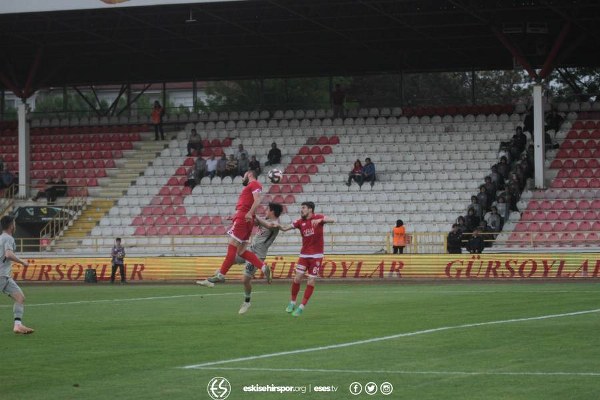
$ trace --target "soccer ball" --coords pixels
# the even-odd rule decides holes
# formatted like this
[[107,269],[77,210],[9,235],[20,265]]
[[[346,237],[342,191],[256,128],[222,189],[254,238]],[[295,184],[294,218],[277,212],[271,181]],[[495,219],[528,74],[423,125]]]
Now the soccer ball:
[[279,183],[281,180],[283,175],[282,171],[281,171],[277,169],[273,169],[268,172],[268,179],[273,183]]

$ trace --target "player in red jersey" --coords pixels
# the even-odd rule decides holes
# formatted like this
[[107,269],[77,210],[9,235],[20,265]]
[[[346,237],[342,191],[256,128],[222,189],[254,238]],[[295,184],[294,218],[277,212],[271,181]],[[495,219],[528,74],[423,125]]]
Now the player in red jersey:
[[262,186],[256,178],[257,174],[254,170],[248,170],[244,175],[242,183],[245,186],[240,194],[236,208],[236,212],[233,218],[233,224],[228,233],[231,238],[228,247],[227,254],[219,270],[214,276],[204,280],[197,281],[196,283],[204,286],[213,287],[215,283],[221,282],[225,282],[225,276],[236,260],[236,255],[238,255],[255,266],[260,266],[269,284],[272,280],[270,267],[263,262],[253,253],[246,249],[255,223],[255,211],[261,201]]
[[[301,315],[314,290],[315,281],[321,270],[324,250],[324,237],[323,228],[325,223],[334,223],[334,219],[318,214],[314,214],[315,203],[311,202],[303,202],[301,205],[301,218],[297,220],[290,226],[281,227],[281,230],[285,231],[293,229],[299,229],[302,236],[302,247],[300,253],[299,259],[296,265],[296,273],[291,286],[291,299],[285,311],[296,317]],[[297,296],[300,290],[300,284],[305,274],[307,274],[307,284],[301,304],[296,308],[296,302]]]

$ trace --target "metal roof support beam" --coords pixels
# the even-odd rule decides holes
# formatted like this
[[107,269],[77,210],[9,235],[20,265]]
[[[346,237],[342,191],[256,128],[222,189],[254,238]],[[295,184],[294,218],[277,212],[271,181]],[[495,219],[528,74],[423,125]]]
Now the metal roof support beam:
[[512,44],[508,38],[501,32],[495,27],[491,27],[492,31],[503,45],[508,49],[515,58],[524,68],[528,73],[532,79],[538,81],[539,77],[536,72],[529,63],[518,48]]
[[96,108],[79,89],[78,87],[74,86],[73,87],[73,88],[78,94],[88,105],[96,114],[99,118],[101,116],[99,111]]
[[0,71],[0,82],[5,85],[5,87],[11,90],[17,97],[21,98],[21,99],[25,97],[22,90],[14,83],[9,79]]
[[554,44],[539,74],[539,78],[544,79],[552,72],[554,63],[559,51],[563,44],[570,30],[571,26],[571,22],[569,20],[565,25],[561,31]]
[[116,115],[119,116],[125,111],[128,109],[130,109],[131,105],[135,103],[138,99],[140,97],[150,88],[152,84],[147,84],[133,99],[129,98],[127,103],[124,108],[119,111]]
[[117,96],[106,112],[105,115],[113,115],[117,105],[119,101],[123,95],[126,91],[127,87],[127,85],[121,85],[120,91],[119,92]]
[[40,64],[43,52],[43,48],[39,47],[36,53],[35,58],[29,70],[28,76],[23,91],[23,96],[26,98],[30,97],[34,91],[32,88],[33,82],[34,77],[35,77]]

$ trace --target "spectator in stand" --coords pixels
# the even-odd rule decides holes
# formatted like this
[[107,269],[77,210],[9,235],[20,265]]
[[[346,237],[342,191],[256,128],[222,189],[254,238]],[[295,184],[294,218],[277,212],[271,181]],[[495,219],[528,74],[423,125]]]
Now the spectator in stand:
[[479,226],[480,220],[479,216],[476,215],[474,210],[475,209],[472,208],[468,209],[468,211],[466,217],[465,215],[465,220],[466,232],[472,232]]
[[244,154],[247,160],[249,159],[249,155],[247,151],[244,148],[242,144],[239,144],[237,153],[235,155],[235,159],[239,162],[241,159]]
[[216,173],[221,179],[227,175],[227,159],[225,154],[222,154],[221,158],[218,160],[217,164]]
[[493,206],[496,207],[498,213],[502,219],[502,226],[508,219],[510,214],[509,213],[509,208],[507,202],[506,204],[505,194],[503,193],[504,194],[500,195],[495,203],[493,203]]
[[447,237],[447,252],[450,254],[462,254],[462,234],[459,230],[457,224],[452,224],[452,228]]
[[362,178],[360,182],[358,182],[361,187],[364,182],[370,182],[372,188],[376,180],[376,171],[374,163],[372,163],[370,158],[367,157],[365,160],[365,163],[362,169],[362,174],[361,178]]
[[456,224],[458,229],[461,234],[461,235],[467,232],[467,228],[466,226],[465,219],[463,216],[459,216],[457,219],[455,224]]
[[260,163],[256,158],[256,156],[252,155],[249,164],[249,169],[253,170],[255,171],[257,176],[261,174],[262,171]]
[[479,192],[477,195],[477,200],[481,208],[481,214],[479,215],[484,215],[488,208],[488,198],[485,185],[481,185],[479,188]]
[[57,179],[55,183],[54,189],[54,193],[55,197],[64,197],[67,195],[68,189],[67,183],[64,178],[63,172],[59,172],[57,175]]
[[190,187],[193,191],[194,188],[197,184],[195,170],[196,169],[192,168],[188,171],[187,179],[185,183],[184,182],[184,186]]
[[475,254],[479,254],[483,252],[484,248],[484,243],[483,239],[480,235],[480,230],[476,229],[472,234],[471,238],[468,240],[467,249],[470,253]]
[[163,118],[165,113],[164,109],[159,102],[160,101],[155,101],[153,107],[151,115],[151,121],[154,127],[155,133],[155,140],[158,141],[159,139],[159,132],[160,134],[160,140],[165,140],[164,134],[163,123]]
[[480,231],[480,236],[481,236],[484,242],[484,247],[491,247],[495,238],[495,235],[491,228],[490,228],[485,220],[481,220],[479,227],[475,229]]
[[15,184],[15,177],[9,170],[8,165],[7,167],[3,169],[0,175],[0,189],[5,188],[9,188],[14,182]]
[[54,176],[50,176],[46,182],[41,189],[37,192],[36,196],[31,199],[36,202],[39,198],[44,197],[48,200],[46,201],[52,201],[49,199],[53,198],[53,194],[52,193],[54,189],[54,185],[56,184]]
[[227,160],[226,167],[225,176],[229,176],[233,179],[237,174],[238,176],[238,162],[232,153]]
[[523,134],[523,130],[520,126],[516,128],[516,132],[513,136],[511,140],[510,151],[511,159],[516,160],[519,158],[521,153],[525,150],[527,139],[524,133]]
[[497,165],[493,165],[491,168],[491,172],[489,176],[490,176],[491,180],[496,186],[498,190],[503,190],[504,188],[504,179],[503,177],[498,171]]
[[350,186],[352,180],[356,181],[359,185],[362,185],[362,178],[363,166],[360,160],[357,159],[354,163],[353,168],[349,173],[348,175],[348,179],[346,183],[347,186]]
[[524,130],[525,131],[530,133],[533,141],[534,124],[533,113],[533,107],[530,106],[527,111],[527,113],[525,117],[523,122]]
[[506,202],[509,206],[509,211],[519,211],[517,205],[520,198],[520,191],[517,183],[510,181],[507,186],[505,193]]
[[207,175],[207,164],[206,160],[202,157],[198,156],[194,164],[194,178],[196,182],[196,184],[200,184],[202,178]]
[[502,225],[502,219],[498,212],[498,210],[496,206],[492,206],[490,211],[484,216],[484,220],[491,231],[496,232],[497,232],[501,231]]
[[331,98],[333,113],[333,118],[344,118],[345,114],[344,106],[346,95],[342,89],[340,84],[335,84],[335,90],[331,94]]
[[240,154],[240,158],[238,161],[238,175],[243,176],[245,175],[249,168],[249,161],[246,153],[242,153]]
[[210,178],[212,180],[215,176],[217,172],[217,166],[218,162],[213,153],[213,155],[211,155],[210,159],[206,161],[206,168],[207,174]]
[[487,175],[484,179],[484,185],[486,189],[486,193],[488,198],[487,209],[488,207],[488,210],[492,203],[496,200],[496,196],[497,186],[493,183],[491,177]]
[[508,179],[510,170],[510,165],[508,164],[508,160],[506,156],[501,156],[500,159],[499,163],[495,165],[499,174],[502,176],[505,181]]
[[398,219],[396,222],[396,227],[393,228],[393,254],[403,254],[403,250],[406,245],[406,233],[404,225],[402,220]]
[[483,212],[478,200],[477,196],[473,195],[472,197],[471,195],[471,205],[470,203],[467,209],[467,212],[472,209],[474,210],[476,216],[480,218],[483,216]]
[[1,173],[4,169],[4,161],[2,156],[0,156],[0,171]]
[[191,151],[195,149],[196,155],[200,156],[203,148],[202,140],[200,136],[197,132],[196,129],[192,129],[191,134],[188,140],[187,147],[187,156],[191,156],[192,155]]
[[564,122],[564,118],[554,109],[549,113],[547,114],[545,118],[546,126],[546,131],[550,131],[551,130],[555,132],[556,132],[561,129],[560,128],[563,122]]
[[281,161],[282,153],[281,155],[281,151],[278,147],[277,149],[277,143],[273,142],[267,156],[268,160],[265,164],[266,166],[279,164]]

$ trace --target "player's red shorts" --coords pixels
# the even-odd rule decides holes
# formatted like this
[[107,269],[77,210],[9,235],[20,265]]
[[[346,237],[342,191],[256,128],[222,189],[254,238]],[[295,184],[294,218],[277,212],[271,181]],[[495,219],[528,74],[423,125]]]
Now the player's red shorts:
[[241,215],[236,214],[233,220],[233,224],[231,228],[227,232],[230,236],[236,240],[241,243],[248,242],[251,236],[252,231],[254,226],[254,218],[250,221],[245,221],[245,214]]
[[296,272],[306,273],[310,276],[317,276],[320,274],[322,267],[322,258],[302,258],[302,257],[298,259],[296,266]]

